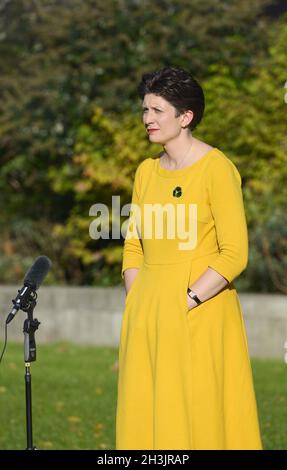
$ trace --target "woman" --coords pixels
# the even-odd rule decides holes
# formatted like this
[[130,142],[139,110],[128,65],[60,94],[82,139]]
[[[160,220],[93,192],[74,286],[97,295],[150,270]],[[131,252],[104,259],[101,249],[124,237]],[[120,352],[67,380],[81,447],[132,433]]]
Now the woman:
[[[201,450],[262,449],[255,396],[244,321],[237,293],[232,281],[246,268],[248,257],[248,236],[241,189],[241,177],[235,165],[220,150],[193,137],[192,132],[202,119],[204,108],[204,93],[198,82],[186,71],[169,66],[144,76],[138,88],[143,108],[143,122],[151,142],[161,144],[164,150],[157,158],[146,158],[137,168],[134,182],[129,229],[124,245],[122,273],[127,293],[120,337],[118,391],[116,423],[116,449],[162,449]],[[149,215],[150,205],[157,205],[157,221]],[[159,237],[155,226],[160,220],[164,230]],[[169,213],[162,209],[169,206]],[[170,214],[173,225],[170,230]]]

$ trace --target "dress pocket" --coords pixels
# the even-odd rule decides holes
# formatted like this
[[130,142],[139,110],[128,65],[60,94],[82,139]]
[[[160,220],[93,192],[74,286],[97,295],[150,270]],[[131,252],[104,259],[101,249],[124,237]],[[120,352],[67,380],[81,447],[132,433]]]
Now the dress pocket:
[[188,300],[187,295],[187,287],[185,286],[182,290],[183,304],[185,313],[188,314],[189,312]]

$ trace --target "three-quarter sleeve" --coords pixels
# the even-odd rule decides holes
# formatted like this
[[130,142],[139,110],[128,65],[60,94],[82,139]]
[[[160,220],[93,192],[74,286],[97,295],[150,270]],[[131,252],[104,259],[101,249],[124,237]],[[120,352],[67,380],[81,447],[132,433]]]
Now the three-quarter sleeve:
[[215,260],[208,265],[220,274],[230,283],[246,268],[248,261],[248,233],[241,187],[241,177],[239,172],[233,162],[224,155],[214,159],[210,165],[208,179],[208,189],[212,214],[214,219],[219,253]]
[[[139,268],[143,261],[143,253],[142,244],[140,238],[132,235],[137,232],[136,227],[132,225],[136,223],[136,214],[131,205],[130,217],[129,217],[127,233],[124,243],[121,276],[124,280],[124,271],[128,268]],[[132,204],[138,205],[139,203],[141,182],[141,175],[142,162],[137,168],[135,175],[133,187],[132,198]],[[132,236],[128,235],[130,229]]]

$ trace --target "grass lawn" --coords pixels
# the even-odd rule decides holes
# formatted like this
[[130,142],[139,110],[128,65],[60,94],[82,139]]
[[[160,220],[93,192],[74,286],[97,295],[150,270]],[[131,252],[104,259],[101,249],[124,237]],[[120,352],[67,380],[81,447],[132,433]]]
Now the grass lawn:
[[[37,361],[31,364],[33,416],[33,444],[40,449],[115,449],[115,421],[117,390],[117,364],[118,350],[114,348],[100,347],[87,347],[63,343],[58,344],[37,345]],[[287,365],[283,360],[252,360],[253,373],[264,449],[287,449]],[[0,368],[0,394],[1,414],[0,449],[26,449],[25,393],[24,380],[23,344],[11,344],[7,346]]]

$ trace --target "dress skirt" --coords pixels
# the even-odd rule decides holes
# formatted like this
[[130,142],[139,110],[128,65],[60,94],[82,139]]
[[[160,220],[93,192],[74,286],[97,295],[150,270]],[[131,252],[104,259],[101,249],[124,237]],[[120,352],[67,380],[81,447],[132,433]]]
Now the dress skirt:
[[118,389],[116,420],[116,449],[185,450],[262,450],[259,428],[256,403],[244,321],[237,291],[231,282],[223,290],[192,310],[188,310],[187,299],[187,288],[208,266],[208,262],[214,258],[210,254],[194,259],[190,258],[170,263],[152,264],[143,262],[126,297],[120,335]]

